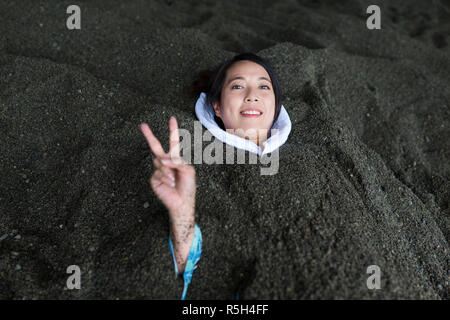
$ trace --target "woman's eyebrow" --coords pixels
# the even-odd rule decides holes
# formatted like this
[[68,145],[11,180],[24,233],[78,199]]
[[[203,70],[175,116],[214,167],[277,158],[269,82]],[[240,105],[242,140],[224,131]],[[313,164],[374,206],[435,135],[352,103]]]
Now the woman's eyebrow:
[[[242,79],[240,80],[245,80],[245,78],[241,76],[236,76],[238,77],[235,77],[229,80],[227,83],[228,84],[235,80]],[[259,77],[258,80],[265,80],[269,82],[271,82],[270,80],[265,77]]]

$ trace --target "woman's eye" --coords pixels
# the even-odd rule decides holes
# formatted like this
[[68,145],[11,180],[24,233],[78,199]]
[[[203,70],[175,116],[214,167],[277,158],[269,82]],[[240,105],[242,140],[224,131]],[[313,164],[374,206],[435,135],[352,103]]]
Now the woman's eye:
[[[236,89],[234,88],[238,89],[243,87],[240,85],[234,85],[233,84],[232,89]],[[270,91],[270,87],[266,85],[262,85],[261,87],[260,85],[260,88],[269,89]]]

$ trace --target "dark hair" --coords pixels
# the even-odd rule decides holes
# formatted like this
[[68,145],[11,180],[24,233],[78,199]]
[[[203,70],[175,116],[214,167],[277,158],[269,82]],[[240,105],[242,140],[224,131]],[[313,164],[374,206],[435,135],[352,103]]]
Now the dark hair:
[[[266,70],[270,77],[275,97],[275,111],[273,123],[277,120],[277,119],[281,110],[281,102],[282,94],[279,82],[274,70],[268,61],[257,55],[252,53],[243,53],[233,57],[232,59],[226,61],[219,66],[217,70],[210,79],[206,96],[206,103],[210,105],[214,102],[220,101],[221,94],[227,71],[235,62],[242,61],[252,61],[262,66]],[[225,130],[222,120],[218,117],[214,116],[215,120],[221,128]]]

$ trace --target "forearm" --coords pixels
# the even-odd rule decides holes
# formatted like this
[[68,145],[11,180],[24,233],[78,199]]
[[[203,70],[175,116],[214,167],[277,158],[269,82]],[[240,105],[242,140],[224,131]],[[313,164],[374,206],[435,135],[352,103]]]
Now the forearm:
[[171,215],[170,224],[170,235],[172,239],[173,245],[173,249],[178,270],[179,274],[183,274],[184,270],[189,254],[191,246],[193,241],[195,228],[195,217],[194,213],[190,214],[185,214],[179,218],[175,215]]

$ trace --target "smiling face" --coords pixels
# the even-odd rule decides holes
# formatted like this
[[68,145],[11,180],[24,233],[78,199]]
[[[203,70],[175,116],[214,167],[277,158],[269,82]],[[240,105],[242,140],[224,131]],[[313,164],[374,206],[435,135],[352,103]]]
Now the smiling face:
[[[213,106],[216,116],[222,119],[226,130],[231,129],[233,133],[243,138],[247,138],[259,145],[267,139],[267,134],[274,118],[275,110],[275,96],[270,77],[265,68],[258,64],[251,61],[244,60],[234,63],[227,71],[222,89],[220,102],[214,102]],[[254,129],[254,134],[248,129]]]

